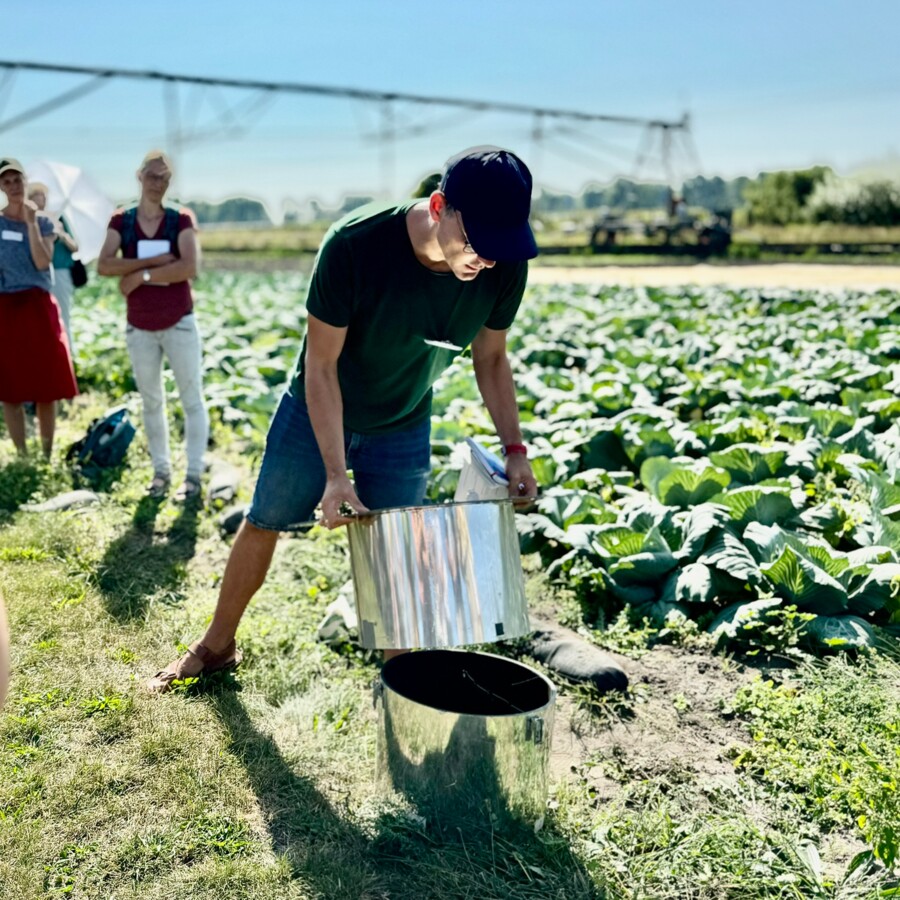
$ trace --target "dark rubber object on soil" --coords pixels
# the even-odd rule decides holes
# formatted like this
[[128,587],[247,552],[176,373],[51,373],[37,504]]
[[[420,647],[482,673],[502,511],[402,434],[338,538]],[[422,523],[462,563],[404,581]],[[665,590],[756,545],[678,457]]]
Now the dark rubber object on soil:
[[627,674],[611,655],[591,644],[576,637],[569,633],[552,629],[544,629],[534,633],[528,652],[537,660],[553,670],[575,681],[582,682],[592,682],[599,691],[626,691],[629,685]]

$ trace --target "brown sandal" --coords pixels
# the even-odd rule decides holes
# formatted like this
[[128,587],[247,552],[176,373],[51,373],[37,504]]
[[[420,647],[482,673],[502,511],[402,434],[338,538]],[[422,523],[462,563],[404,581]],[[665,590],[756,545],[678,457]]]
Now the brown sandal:
[[154,473],[153,478],[146,490],[146,495],[153,499],[161,499],[165,497],[169,490],[170,486],[170,476],[162,473]]
[[[198,641],[190,645],[186,654],[159,672],[147,682],[147,689],[154,693],[164,693],[171,690],[175,681],[234,668],[242,661],[242,653],[236,647],[234,639],[221,653],[215,653]],[[189,671],[195,667],[195,659],[202,664],[196,671]],[[188,668],[189,663],[193,664]]]
[[199,477],[189,475],[185,477],[184,481],[177,491],[174,498],[176,502],[183,503],[199,500],[201,495],[201,482]]

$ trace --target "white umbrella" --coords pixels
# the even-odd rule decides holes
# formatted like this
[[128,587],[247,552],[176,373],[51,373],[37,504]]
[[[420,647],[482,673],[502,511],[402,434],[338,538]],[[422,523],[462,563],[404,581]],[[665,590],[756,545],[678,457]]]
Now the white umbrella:
[[104,241],[109,220],[115,206],[80,168],[63,163],[46,161],[38,161],[28,167],[28,180],[42,182],[48,186],[47,211],[65,215],[74,233],[79,246],[78,257],[86,263],[97,257]]

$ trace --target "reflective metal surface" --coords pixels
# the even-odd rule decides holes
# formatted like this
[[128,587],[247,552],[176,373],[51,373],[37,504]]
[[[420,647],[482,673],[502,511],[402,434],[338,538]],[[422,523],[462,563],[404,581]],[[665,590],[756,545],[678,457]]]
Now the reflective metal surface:
[[379,711],[377,754],[377,779],[382,788],[397,790],[413,802],[430,823],[439,829],[474,819],[495,825],[519,822],[533,825],[544,813],[547,798],[549,758],[556,688],[541,674],[517,662],[490,654],[434,649],[396,657],[385,664],[375,693]]
[[507,499],[383,510],[360,518],[347,526],[361,642],[365,648],[450,647],[489,642],[526,635],[529,629],[519,545],[512,503]]

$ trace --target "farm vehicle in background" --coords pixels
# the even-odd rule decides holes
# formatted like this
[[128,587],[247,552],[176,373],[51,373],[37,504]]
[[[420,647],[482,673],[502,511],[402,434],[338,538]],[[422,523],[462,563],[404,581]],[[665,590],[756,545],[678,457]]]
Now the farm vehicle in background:
[[602,211],[591,227],[588,245],[593,252],[616,254],[652,254],[705,257],[726,254],[731,243],[731,210],[717,211],[694,218],[684,203],[676,198],[667,216],[660,216],[648,221],[627,220],[608,211]]

